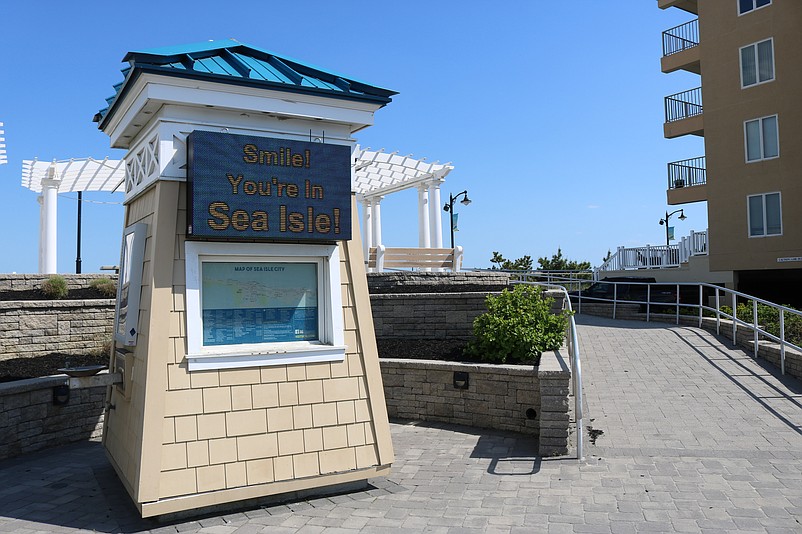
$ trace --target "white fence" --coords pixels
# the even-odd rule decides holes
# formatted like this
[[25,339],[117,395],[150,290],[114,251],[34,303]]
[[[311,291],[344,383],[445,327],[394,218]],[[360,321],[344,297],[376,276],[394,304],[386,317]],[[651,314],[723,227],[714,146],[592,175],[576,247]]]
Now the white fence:
[[708,255],[708,231],[696,232],[691,231],[689,236],[682,237],[679,243],[674,245],[660,245],[654,246],[648,245],[641,247],[618,247],[615,254],[598,268],[596,272],[656,268],[679,267],[682,263],[686,263],[691,256]]

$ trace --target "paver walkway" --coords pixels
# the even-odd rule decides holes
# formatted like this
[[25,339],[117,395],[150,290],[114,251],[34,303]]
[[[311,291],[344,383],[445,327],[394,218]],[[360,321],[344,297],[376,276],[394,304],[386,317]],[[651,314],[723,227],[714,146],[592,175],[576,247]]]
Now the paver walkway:
[[93,531],[114,532],[202,532],[207,534],[305,532],[645,532],[802,532],[802,433],[802,383],[778,377],[739,350],[733,350],[710,334],[699,329],[579,316],[588,418],[593,428],[604,432],[586,450],[588,460],[537,458],[535,441],[513,435],[437,425],[392,424],[396,458],[390,478],[374,480],[370,490],[328,498],[323,498],[168,524],[140,520],[97,443],[84,443],[0,462],[0,531],[17,533]]

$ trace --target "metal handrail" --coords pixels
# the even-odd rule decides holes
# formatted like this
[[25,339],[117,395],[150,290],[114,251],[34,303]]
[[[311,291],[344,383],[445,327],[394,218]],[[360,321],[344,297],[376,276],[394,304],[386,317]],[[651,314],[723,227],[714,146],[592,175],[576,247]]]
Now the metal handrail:
[[566,331],[567,346],[571,368],[573,391],[575,402],[575,414],[577,430],[577,460],[584,461],[584,421],[580,348],[572,305],[567,289],[563,285],[531,281],[515,281],[512,283],[519,284],[536,285],[561,291],[564,296],[564,310],[566,306],[569,313],[568,324]]
[[673,162],[667,164],[668,174],[668,188],[673,189],[706,184],[706,156],[699,157]]
[[701,87],[696,88],[671,95],[665,97],[665,122],[668,123],[688,118],[699,115],[703,113],[702,98],[702,92]]
[[[624,282],[602,281],[598,283],[613,284],[613,298],[594,297],[582,296],[582,289],[570,296],[578,300],[578,313],[581,313],[582,300],[613,303],[612,318],[616,318],[618,303],[646,305],[646,322],[651,321],[651,306],[674,307],[676,324],[680,323],[680,308],[692,308],[698,310],[698,325],[701,329],[705,310],[715,314],[717,334],[721,335],[721,317],[732,320],[732,344],[737,345],[737,331],[739,326],[745,327],[751,330],[753,335],[753,356],[758,357],[761,337],[780,343],[780,361],[781,373],[785,375],[785,352],[787,347],[802,352],[802,346],[787,340],[785,333],[785,315],[794,315],[802,318],[802,311],[777,304],[749,294],[707,283],[677,282],[666,283],[654,282],[655,283],[628,281]],[[758,303],[777,310],[779,321],[779,336],[768,332],[758,324]],[[647,301],[618,299],[618,285],[647,285]],[[662,302],[652,300],[652,289],[654,287],[675,287],[675,302]],[[737,317],[737,305],[739,299],[744,299],[752,302],[752,322],[750,323]],[[698,303],[680,302],[680,287],[691,287],[698,288]],[[715,300],[715,306],[704,305],[704,288],[711,289]],[[722,293],[732,304],[732,315],[721,310]]]
[[695,47],[699,45],[699,33],[698,18],[670,29],[663,32],[663,56],[668,56]]

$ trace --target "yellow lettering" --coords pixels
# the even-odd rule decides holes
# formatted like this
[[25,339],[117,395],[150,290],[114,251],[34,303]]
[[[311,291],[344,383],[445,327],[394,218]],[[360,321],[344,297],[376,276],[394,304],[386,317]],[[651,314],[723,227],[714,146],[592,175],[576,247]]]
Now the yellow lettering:
[[209,205],[208,211],[210,215],[216,219],[207,219],[207,222],[210,228],[214,230],[225,230],[229,225],[229,218],[227,214],[229,207],[225,202],[214,202]]
[[241,231],[247,230],[249,226],[249,216],[247,212],[243,210],[237,210],[232,213],[231,220],[231,224],[236,230]]
[[257,163],[258,159],[257,152],[257,147],[252,144],[246,144],[243,148],[243,154],[244,152],[243,161],[251,164]]
[[241,181],[242,181],[243,177],[241,174],[236,177],[238,178],[234,178],[232,174],[230,174],[230,173],[226,175],[228,180],[232,186],[232,194],[237,194],[238,192],[238,186]]
[[304,217],[302,213],[294,212],[289,213],[289,227],[290,231],[296,233],[303,232],[305,227],[304,221]]
[[331,232],[331,219],[328,215],[324,214],[319,214],[315,219],[315,228],[316,232],[325,234]]
[[268,220],[268,216],[266,212],[262,211],[253,211],[253,219],[251,224],[251,228],[255,231],[269,231]]

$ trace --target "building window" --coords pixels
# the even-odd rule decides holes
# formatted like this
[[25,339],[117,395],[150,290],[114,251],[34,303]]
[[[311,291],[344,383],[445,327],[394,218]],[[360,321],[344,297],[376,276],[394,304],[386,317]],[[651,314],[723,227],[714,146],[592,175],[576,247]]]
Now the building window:
[[339,257],[337,245],[306,245],[192,242],[186,242],[187,355],[189,371],[344,360],[345,353]]
[[742,88],[774,80],[773,39],[768,39],[763,41],[746,46],[740,49],[741,72]]
[[778,122],[777,115],[766,117],[744,122],[745,134],[746,162],[752,162],[779,157]]
[[782,235],[781,210],[781,200],[779,192],[769,193],[749,196],[747,199],[748,203],[748,215],[749,237],[761,237],[778,235]]
[[766,6],[771,4],[771,0],[738,0],[739,11],[739,15],[741,15]]

